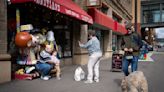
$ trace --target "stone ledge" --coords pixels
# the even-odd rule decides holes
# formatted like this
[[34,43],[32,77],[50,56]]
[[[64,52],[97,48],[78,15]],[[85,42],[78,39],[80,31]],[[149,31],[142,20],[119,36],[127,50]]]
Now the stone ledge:
[[87,55],[88,53],[89,52],[85,52],[81,53],[74,53],[74,55]]
[[113,50],[105,50],[107,51],[103,51],[106,52],[113,52]]
[[0,62],[3,61],[10,61],[11,59],[11,55],[9,54],[0,54]]

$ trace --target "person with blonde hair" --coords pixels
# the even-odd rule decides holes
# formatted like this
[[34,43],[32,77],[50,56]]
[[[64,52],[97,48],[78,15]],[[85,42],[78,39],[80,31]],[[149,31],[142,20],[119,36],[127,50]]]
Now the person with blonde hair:
[[52,45],[46,45],[45,48],[45,50],[41,51],[40,55],[40,59],[37,63],[36,65],[36,69],[38,70],[41,75],[41,79],[45,80],[49,80],[51,76],[49,75],[51,70],[54,68],[56,69],[56,76],[58,80],[62,79],[60,77],[60,61],[56,56],[57,53],[55,49],[53,49]]

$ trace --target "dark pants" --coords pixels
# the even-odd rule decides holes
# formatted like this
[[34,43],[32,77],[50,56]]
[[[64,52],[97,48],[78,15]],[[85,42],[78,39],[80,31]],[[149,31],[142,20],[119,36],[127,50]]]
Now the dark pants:
[[49,75],[49,74],[51,70],[52,68],[53,70],[53,65],[46,63],[38,63],[35,65],[37,70],[41,73],[41,76],[45,76]]
[[129,74],[128,68],[131,63],[131,71],[133,72],[137,70],[138,66],[138,56],[133,56],[133,59],[129,60],[127,60],[124,56],[123,61],[123,63],[122,68],[125,75],[126,76],[130,75]]

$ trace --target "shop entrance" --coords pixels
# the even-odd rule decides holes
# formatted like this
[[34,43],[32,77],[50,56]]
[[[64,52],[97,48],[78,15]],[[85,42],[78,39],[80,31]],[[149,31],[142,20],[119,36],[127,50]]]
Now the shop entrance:
[[[73,36],[72,36],[73,18],[71,18],[68,16],[55,11],[49,9],[39,5],[32,3],[22,3],[20,4],[8,5],[8,43],[9,43],[8,47],[8,51],[12,53],[14,52],[11,52],[15,50],[14,49],[12,46],[9,46],[14,43],[13,40],[17,31],[16,24],[17,26],[18,22],[15,17],[20,17],[20,25],[32,24],[34,30],[33,30],[29,33],[35,33],[35,31],[39,32],[37,31],[43,32],[43,29],[46,30],[45,35],[46,33],[46,32],[51,30],[52,31],[54,32],[55,39],[58,46],[61,57],[62,58],[72,57],[72,42]],[[16,13],[17,10],[19,10],[19,16]]]

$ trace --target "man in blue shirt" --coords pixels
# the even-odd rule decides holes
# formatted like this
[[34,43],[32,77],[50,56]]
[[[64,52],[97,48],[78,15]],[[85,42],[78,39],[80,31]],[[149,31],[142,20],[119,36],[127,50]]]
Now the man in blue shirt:
[[[85,83],[91,83],[93,82],[93,78],[95,82],[99,82],[99,66],[100,58],[102,57],[102,53],[100,47],[100,42],[97,38],[95,32],[96,31],[91,31],[88,33],[89,41],[87,43],[83,44],[79,41],[79,46],[82,48],[86,48],[88,50],[89,54],[89,59],[87,67],[88,65],[88,70],[87,81],[86,79]],[[95,74],[94,79],[93,77],[94,73],[93,75],[93,69]]]

